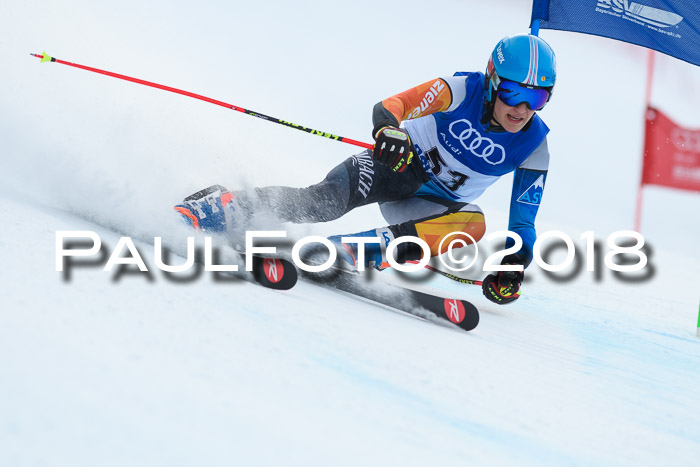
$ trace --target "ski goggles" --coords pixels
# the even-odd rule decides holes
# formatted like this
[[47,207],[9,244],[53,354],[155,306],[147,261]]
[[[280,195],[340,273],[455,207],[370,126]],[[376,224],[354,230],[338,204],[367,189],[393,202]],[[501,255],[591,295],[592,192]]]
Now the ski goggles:
[[550,98],[550,91],[545,88],[537,88],[505,79],[501,79],[497,89],[497,97],[508,106],[514,107],[524,102],[533,110],[541,110]]

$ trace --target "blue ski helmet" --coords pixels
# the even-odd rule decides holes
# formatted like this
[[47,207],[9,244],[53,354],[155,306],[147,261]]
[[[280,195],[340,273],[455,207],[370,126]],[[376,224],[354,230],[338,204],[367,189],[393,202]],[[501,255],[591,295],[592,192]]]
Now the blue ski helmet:
[[486,74],[486,98],[489,103],[493,103],[495,93],[500,87],[502,79],[518,83],[523,87],[529,89],[545,89],[549,91],[548,101],[556,81],[556,59],[554,51],[549,44],[539,37],[527,34],[522,34],[503,38],[495,47],[489,59]]

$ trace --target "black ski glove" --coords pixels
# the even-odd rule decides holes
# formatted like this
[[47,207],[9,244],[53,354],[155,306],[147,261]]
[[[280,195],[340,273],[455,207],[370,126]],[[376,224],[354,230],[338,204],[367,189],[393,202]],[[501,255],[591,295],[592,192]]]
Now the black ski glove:
[[[493,302],[501,305],[510,303],[518,299],[521,295],[520,288],[524,277],[524,273],[520,271],[500,271],[496,273],[488,275],[482,282],[482,289],[484,296]],[[503,259],[502,264],[507,265],[523,264],[525,262],[517,255],[508,255]]]
[[403,172],[412,159],[413,154],[410,150],[410,140],[408,134],[403,130],[399,128],[391,126],[384,126],[374,133],[375,145],[373,152],[373,158],[379,162],[388,166],[395,172]]

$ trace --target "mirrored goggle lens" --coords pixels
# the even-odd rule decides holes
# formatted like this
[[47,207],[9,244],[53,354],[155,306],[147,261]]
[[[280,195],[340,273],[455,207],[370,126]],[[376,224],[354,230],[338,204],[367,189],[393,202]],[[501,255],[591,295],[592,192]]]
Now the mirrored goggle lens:
[[506,80],[502,80],[498,87],[497,94],[500,99],[508,106],[516,106],[524,101],[532,110],[540,110],[546,103],[550,94],[547,89],[538,88],[532,89],[515,82]]

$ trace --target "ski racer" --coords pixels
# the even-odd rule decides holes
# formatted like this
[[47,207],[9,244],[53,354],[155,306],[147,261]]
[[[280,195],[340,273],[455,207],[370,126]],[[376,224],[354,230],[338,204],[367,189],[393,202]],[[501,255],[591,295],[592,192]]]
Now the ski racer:
[[[241,219],[261,209],[283,222],[308,223],[335,220],[356,207],[376,202],[389,225],[349,235],[355,237],[379,237],[385,244],[369,243],[365,244],[365,267],[386,267],[385,245],[396,238],[407,235],[419,237],[430,246],[431,256],[440,255],[439,246],[442,239],[454,232],[466,232],[478,242],[485,232],[484,214],[474,201],[501,176],[514,172],[508,229],[522,237],[523,244],[520,250],[503,258],[502,263],[527,267],[532,259],[532,250],[536,237],[534,222],[541,201],[548,168],[547,127],[537,114],[550,99],[556,78],[556,58],[551,46],[537,36],[523,34],[503,38],[493,49],[485,72],[457,73],[453,76],[434,79],[376,103],[373,113],[374,150],[366,150],[349,158],[331,170],[320,183],[305,188],[269,187],[231,192],[217,184],[192,195],[175,208],[196,228],[211,232],[219,232],[241,227]],[[502,270],[483,279],[483,293],[490,300],[501,305],[519,299],[523,272]],[[406,241],[398,246],[396,259],[400,263],[422,258],[420,245]],[[342,244],[339,235],[329,239],[338,245],[341,258],[357,267],[357,244]],[[506,248],[515,244],[509,237]]]

